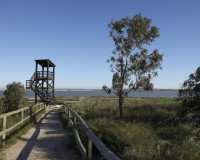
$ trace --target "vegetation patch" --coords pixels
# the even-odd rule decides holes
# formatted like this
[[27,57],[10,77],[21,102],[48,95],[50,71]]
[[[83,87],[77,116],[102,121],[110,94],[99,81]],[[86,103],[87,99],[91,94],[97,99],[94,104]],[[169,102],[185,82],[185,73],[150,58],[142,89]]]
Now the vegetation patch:
[[[122,159],[127,160],[137,159],[144,160],[157,160],[161,159],[168,160],[174,159],[175,160],[190,160],[197,159],[200,155],[199,147],[200,139],[200,129],[197,123],[193,121],[198,114],[191,111],[184,115],[180,115],[182,108],[182,102],[174,98],[127,98],[124,103],[123,114],[123,119],[119,118],[118,102],[118,98],[96,97],[83,98],[80,102],[69,103],[70,106],[84,119],[87,124],[93,131],[103,142],[103,143]],[[84,134],[80,126],[78,124],[78,129],[81,138],[86,148],[87,137]],[[100,156],[95,159],[101,159],[100,155],[95,147],[93,150],[95,156]]]

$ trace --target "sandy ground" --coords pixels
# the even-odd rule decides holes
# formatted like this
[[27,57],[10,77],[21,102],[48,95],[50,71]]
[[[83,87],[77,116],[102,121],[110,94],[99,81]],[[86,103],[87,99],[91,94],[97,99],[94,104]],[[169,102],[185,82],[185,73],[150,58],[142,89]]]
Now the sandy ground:
[[74,138],[72,132],[68,132],[64,129],[62,124],[60,120],[59,119],[59,112],[54,106],[54,109],[50,108],[46,109],[46,113],[44,115],[39,121],[36,126],[36,127],[30,129],[27,134],[21,137],[17,142],[17,143],[8,148],[4,150],[6,160],[28,160],[26,159],[33,160],[52,160],[50,159],[59,160],[78,160],[82,159],[79,154],[75,149],[75,145],[73,140],[72,139]]

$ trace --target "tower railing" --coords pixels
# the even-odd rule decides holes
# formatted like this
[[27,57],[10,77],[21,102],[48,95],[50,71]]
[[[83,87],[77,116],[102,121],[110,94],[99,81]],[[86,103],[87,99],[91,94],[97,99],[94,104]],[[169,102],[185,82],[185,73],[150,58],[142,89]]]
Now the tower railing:
[[26,89],[31,89],[33,81],[31,80],[26,80]]
[[[53,79],[53,72],[48,71],[50,72],[44,71],[45,72],[39,71],[37,71],[35,75],[35,78],[40,79],[48,79],[46,78],[51,79]],[[37,73],[37,77],[36,75]]]

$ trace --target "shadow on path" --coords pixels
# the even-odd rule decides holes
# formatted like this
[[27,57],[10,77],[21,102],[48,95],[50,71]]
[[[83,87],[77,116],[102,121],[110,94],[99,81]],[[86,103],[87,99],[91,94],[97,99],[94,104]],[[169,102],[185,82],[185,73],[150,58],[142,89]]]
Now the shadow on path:
[[38,135],[39,137],[42,122],[46,117],[47,119],[48,113],[49,115],[52,111],[53,113],[53,110],[48,111],[50,112],[45,113],[45,114],[39,121],[36,126],[36,130],[35,131],[31,137],[28,141],[26,145],[21,152],[18,157],[17,160],[27,160],[36,142]]

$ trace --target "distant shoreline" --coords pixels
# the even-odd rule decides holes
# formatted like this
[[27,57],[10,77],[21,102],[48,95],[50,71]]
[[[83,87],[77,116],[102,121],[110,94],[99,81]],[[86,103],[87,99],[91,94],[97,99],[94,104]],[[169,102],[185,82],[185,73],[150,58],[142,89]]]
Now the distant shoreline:
[[[59,88],[55,89],[55,91],[100,91],[103,89],[70,89]],[[153,89],[153,91],[177,91],[180,89]],[[6,89],[4,88],[0,88],[0,91],[4,91]],[[142,90],[137,90],[140,91],[144,91]]]
[[[100,91],[103,89],[55,89],[55,91]],[[153,91],[177,91],[180,89],[153,89]],[[141,91],[143,90],[139,90],[137,91]]]

